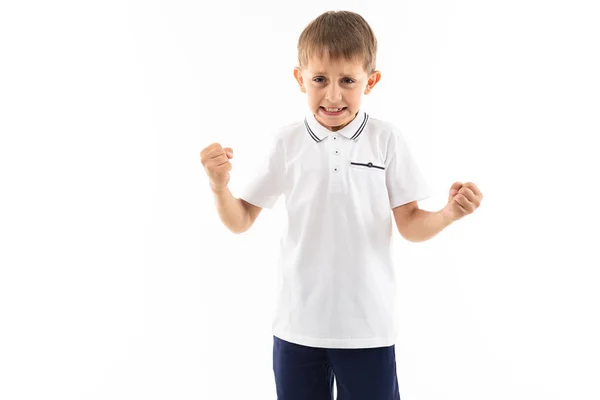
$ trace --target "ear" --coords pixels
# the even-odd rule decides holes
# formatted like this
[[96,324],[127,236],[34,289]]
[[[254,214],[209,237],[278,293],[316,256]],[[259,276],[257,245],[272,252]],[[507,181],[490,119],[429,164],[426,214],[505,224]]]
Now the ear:
[[376,71],[372,73],[368,80],[367,84],[365,88],[364,94],[369,94],[371,91],[380,80],[381,78],[381,72],[377,70]]
[[301,69],[299,67],[295,67],[294,70],[294,76],[298,83],[300,87],[300,90],[304,93],[306,93],[306,90],[304,86]]

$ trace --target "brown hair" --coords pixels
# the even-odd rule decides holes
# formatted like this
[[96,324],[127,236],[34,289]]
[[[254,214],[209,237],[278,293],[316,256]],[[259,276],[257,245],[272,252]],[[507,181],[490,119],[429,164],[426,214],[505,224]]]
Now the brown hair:
[[298,59],[300,68],[306,68],[310,59],[315,56],[319,57],[328,56],[335,61],[344,58],[351,61],[355,58],[363,59],[364,68],[367,74],[374,73],[376,66],[377,40],[372,29],[363,17],[356,13],[348,11],[326,11],[308,24],[300,35],[298,42]]

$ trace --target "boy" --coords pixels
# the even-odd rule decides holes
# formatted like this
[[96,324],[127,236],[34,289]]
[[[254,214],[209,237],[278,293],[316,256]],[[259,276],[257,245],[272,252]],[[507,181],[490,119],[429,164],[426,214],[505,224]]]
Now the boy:
[[232,232],[241,233],[250,228],[263,208],[272,208],[280,195],[284,193],[289,224],[281,243],[277,308],[273,321],[273,366],[278,400],[311,400],[332,399],[334,375],[339,399],[382,400],[400,400],[395,363],[396,314],[394,308],[396,284],[391,256],[392,212],[398,232],[407,240],[416,242],[430,239],[451,223],[472,212],[480,205],[482,194],[474,183],[455,183],[451,186],[448,202],[438,213],[419,209],[417,202],[431,195],[401,133],[394,125],[370,117],[361,107],[361,95],[370,93],[380,79],[381,73],[375,69],[377,41],[368,23],[358,13],[342,12],[325,12],[306,27],[298,41],[299,64],[293,72],[302,92],[307,94],[309,106],[304,120],[280,129],[262,166],[239,198],[234,198],[227,187],[233,151],[215,142],[201,151],[201,161],[208,175],[220,218]]

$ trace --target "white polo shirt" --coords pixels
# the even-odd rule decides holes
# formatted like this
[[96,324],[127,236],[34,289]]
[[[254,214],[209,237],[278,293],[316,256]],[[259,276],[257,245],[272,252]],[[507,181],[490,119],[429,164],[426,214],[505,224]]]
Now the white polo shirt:
[[287,213],[287,225],[280,244],[277,302],[272,326],[273,334],[281,339],[308,346],[327,348],[365,348],[389,346],[395,343],[397,322],[395,273],[391,252],[393,221],[392,208],[429,197],[431,193],[400,131],[393,125],[371,117],[362,109],[351,123],[338,132],[331,132],[317,122],[312,112],[308,111],[304,120],[283,127],[273,137],[269,151],[251,181],[244,188],[240,197],[250,203],[263,208],[272,208],[280,195],[284,194]]

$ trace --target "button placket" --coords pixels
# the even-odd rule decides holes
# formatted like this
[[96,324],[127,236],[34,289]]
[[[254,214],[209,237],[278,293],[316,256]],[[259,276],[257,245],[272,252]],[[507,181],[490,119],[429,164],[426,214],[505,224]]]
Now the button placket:
[[[334,155],[338,156],[340,153],[338,149],[335,149],[334,151]],[[337,166],[334,167],[334,172],[337,173],[339,172],[339,167]],[[337,157],[335,161],[336,163],[338,162],[338,158]]]
[[[336,144],[334,150],[333,148],[332,152],[334,159],[331,161],[333,161],[332,172],[336,174],[340,173],[340,161],[339,159],[340,151]],[[332,135],[332,139],[336,141],[337,141],[337,135]]]
[[330,161],[330,170],[332,175],[331,177],[329,190],[333,193],[338,193],[343,192],[344,188],[343,177],[344,166],[342,164],[344,163],[342,155],[343,146],[344,144],[342,140],[338,140],[338,134],[332,134],[331,137],[332,141],[328,143],[332,146],[328,149],[331,152],[329,157]]

